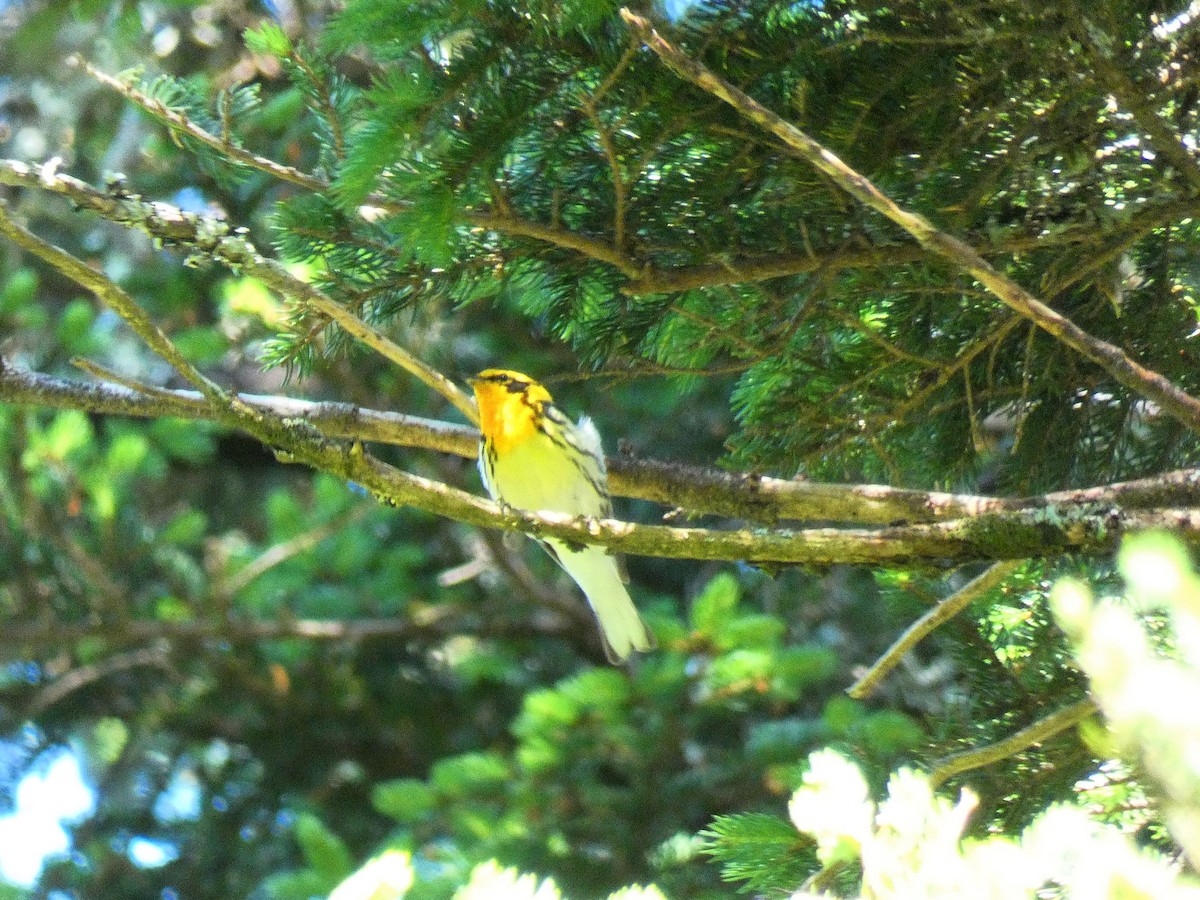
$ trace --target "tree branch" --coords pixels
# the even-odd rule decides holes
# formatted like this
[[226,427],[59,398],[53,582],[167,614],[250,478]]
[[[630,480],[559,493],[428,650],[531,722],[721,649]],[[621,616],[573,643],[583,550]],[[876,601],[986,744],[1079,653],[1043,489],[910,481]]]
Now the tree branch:
[[[1125,509],[1105,503],[1085,502],[1059,506],[1042,499],[1035,508],[989,512],[976,517],[929,524],[855,530],[831,528],[722,530],[641,525],[614,520],[579,519],[565,514],[518,512],[450,486],[399,470],[368,455],[359,443],[348,444],[324,438],[303,422],[257,408],[257,415],[231,422],[274,449],[282,461],[304,463],[365,487],[387,504],[412,507],[471,525],[502,529],[608,547],[620,552],[658,557],[827,566],[846,563],[902,565],[918,562],[951,566],[968,561],[1047,557],[1065,552],[1106,553],[1115,548],[1123,532],[1166,527],[1190,544],[1200,544],[1200,510],[1175,508]],[[1198,479],[1194,472],[1184,483],[1192,491]],[[7,366],[0,374],[7,382],[14,372]]]
[[320,192],[328,189],[329,184],[322,179],[250,152],[227,139],[212,134],[186,116],[170,108],[123,81],[97,69],[78,57],[72,57],[67,63],[82,66],[88,75],[104,86],[113,90],[167,126],[169,130],[185,135],[213,149],[222,156],[239,164],[265,173],[277,179],[311,191]]
[[182,211],[166,203],[146,201],[135,195],[116,195],[103,193],[74,178],[58,173],[51,162],[36,170],[20,162],[0,160],[0,183],[47,190],[66,197],[76,204],[119,224],[135,227],[163,243],[186,246],[234,270],[253,275],[273,290],[327,316],[352,335],[444,397],[472,423],[478,420],[473,399],[448,378],[357,317],[320,290],[296,277],[277,261],[262,256],[249,241],[220,220]]
[[771,133],[863,205],[878,212],[908,232],[927,252],[946,259],[981,283],[1002,302],[1110,374],[1117,381],[1139,395],[1152,400],[1192,431],[1200,432],[1200,402],[1160,374],[1142,366],[1117,347],[1091,335],[987,263],[977,251],[960,240],[936,228],[927,218],[904,209],[824,146],[713,73],[662,38],[646,19],[622,8],[621,15],[643,42],[680,76],[731,105],[739,114]]
[[[852,524],[923,523],[1039,509],[1118,506],[1128,510],[1200,506],[1200,470],[1181,470],[1134,481],[1058,492],[1032,498],[1003,498],[901,489],[880,485],[843,485],[746,475],[652,459],[617,456],[608,459],[610,483],[614,495],[651,501],[697,514],[705,513],[767,523],[789,520],[829,521]],[[331,438],[344,438],[430,450],[470,459],[476,457],[479,433],[468,427],[391,412],[377,411],[334,402],[315,402],[283,397],[238,394],[240,401],[276,418],[304,421]],[[152,397],[118,385],[75,382],[17,369],[0,359],[0,402],[141,417],[171,416],[196,420],[217,420],[202,395],[194,391],[156,389]]]
[[362,485],[389,503],[410,506],[472,525],[520,531],[541,538],[554,537],[579,543],[603,545],[619,552],[653,557],[813,565],[857,564],[887,566],[931,563],[949,566],[979,560],[1042,558],[1068,553],[1111,553],[1126,532],[1156,528],[1172,530],[1187,544],[1200,544],[1200,509],[1121,510],[1117,508],[1086,506],[1015,511],[941,523],[858,530],[831,528],[722,530],[643,525],[607,519],[593,520],[546,512],[535,514],[497,508],[495,504],[446,485],[396,470],[356,450],[335,454],[323,446],[289,447],[297,460],[333,472]]
[[466,221],[473,225],[505,234],[536,239],[564,249],[572,250],[592,259],[609,264],[628,277],[634,278],[642,272],[641,265],[616,248],[596,239],[549,225],[542,225],[513,215],[481,211],[468,210],[463,215]]
[[[915,243],[906,243],[827,251],[822,253],[787,254],[743,259],[736,258],[716,264],[674,268],[668,272],[646,267],[621,288],[622,292],[634,296],[730,285],[812,273],[821,269],[833,273],[846,269],[913,263],[929,258],[928,250]],[[1083,226],[1065,229],[1052,235],[1015,234],[979,245],[978,252],[985,256],[1017,254],[1035,250],[1091,243],[1097,239],[1096,228]],[[1121,250],[1129,241],[1167,223],[1195,215],[1200,211],[1200,199],[1188,199],[1141,207],[1130,216],[1116,245]],[[1073,269],[1071,282],[1083,276]],[[1051,290],[1058,293],[1064,285],[1056,284]]]
[[[404,414],[366,409],[344,403],[327,401],[317,402],[269,395],[239,394],[239,399],[250,406],[280,418],[301,419],[320,428],[326,435],[433,450],[473,459],[477,452],[478,432],[468,427]],[[39,373],[23,371],[10,365],[0,364],[0,401],[29,406],[39,406],[147,418],[167,416],[196,420],[218,421],[199,391],[152,389],[152,393],[141,393],[131,387],[111,384],[70,381]]]
[[[697,514],[712,514],[767,523],[785,520],[817,520],[867,524],[932,521],[1005,510],[1014,502],[995,498],[900,489],[879,485],[842,485],[781,479],[762,475],[746,475],[658,460],[619,456],[608,459],[610,487],[615,495],[651,501]],[[327,436],[432,450],[471,459],[477,455],[478,432],[467,427],[396,413],[359,408],[342,403],[312,401],[239,393],[242,403],[279,418],[300,420],[317,427]],[[201,394],[195,391],[154,389],[153,395],[141,394],[129,387],[68,381],[44,374],[21,371],[0,361],[0,402],[141,417],[171,416],[197,420],[219,421]],[[1091,502],[1103,502],[1103,493],[1090,497]]]
[[329,522],[315,528],[307,530],[287,540],[273,545],[242,567],[215,584],[215,593],[231,598],[237,595],[252,582],[277,566],[296,556],[306,553],[329,538],[352,526],[371,508],[364,504],[352,507],[350,511]]
[[24,717],[33,719],[72,693],[113,674],[134,668],[153,667],[162,669],[171,674],[175,673],[169,663],[167,648],[151,647],[113,655],[95,663],[74,668],[41,689],[23,712]]
[[921,640],[945,622],[956,616],[978,598],[1002,584],[1006,578],[1020,567],[1021,561],[1004,561],[994,565],[950,596],[943,599],[907,629],[871,667],[847,690],[847,694],[854,699],[864,699],[871,694],[886,675],[899,664],[904,655]]
[[988,746],[950,755],[935,763],[929,775],[931,783],[936,787],[953,777],[967,771],[985,766],[1012,756],[1032,745],[1044,742],[1050,738],[1080,723],[1098,711],[1096,704],[1088,697],[1044,717],[1004,739]]

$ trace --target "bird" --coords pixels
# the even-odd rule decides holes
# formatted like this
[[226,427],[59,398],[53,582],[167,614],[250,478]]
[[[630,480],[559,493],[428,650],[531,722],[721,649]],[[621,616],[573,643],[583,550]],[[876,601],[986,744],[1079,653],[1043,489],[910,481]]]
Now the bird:
[[[574,424],[555,404],[549,391],[533,378],[511,370],[486,369],[470,380],[480,414],[479,470],[485,488],[496,503],[530,512],[549,511],[602,519],[612,514],[601,438],[591,419],[585,416]],[[613,664],[623,663],[633,651],[654,650],[655,640],[631,600],[616,559],[606,548],[581,544],[557,538],[545,538],[537,541],[582,589],[599,624],[606,657]]]

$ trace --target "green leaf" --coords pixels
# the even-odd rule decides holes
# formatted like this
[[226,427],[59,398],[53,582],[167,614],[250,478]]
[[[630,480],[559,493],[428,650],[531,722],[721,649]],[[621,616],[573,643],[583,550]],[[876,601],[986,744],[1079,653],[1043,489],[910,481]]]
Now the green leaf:
[[156,445],[169,456],[182,461],[194,463],[203,463],[210,459],[215,450],[215,444],[212,435],[215,427],[207,423],[181,419],[164,418],[153,421],[149,426],[149,431]]
[[526,696],[521,713],[513,725],[513,733],[520,738],[528,738],[547,731],[554,732],[577,721],[580,711],[577,703],[555,690],[546,689],[534,692]]
[[615,13],[621,3],[616,0],[562,0],[558,12],[558,33],[565,34],[574,29],[585,32],[594,30]]
[[437,793],[449,797],[461,797],[494,791],[508,781],[512,775],[509,765],[501,756],[489,753],[467,753],[437,761],[430,771],[430,784]]
[[278,489],[272,491],[267,497],[266,512],[271,528],[271,536],[273,540],[287,539],[305,530],[308,524],[306,511],[296,496],[288,490]]
[[735,577],[728,573],[720,573],[709,582],[701,593],[693,602],[690,617],[693,628],[703,634],[715,637],[733,617],[740,598],[740,587]]
[[822,717],[826,724],[834,734],[842,735],[862,721],[866,714],[866,707],[860,702],[847,697],[834,697],[826,703]]
[[716,644],[720,649],[748,648],[771,648],[778,647],[786,630],[786,624],[777,617],[764,614],[742,614],[728,621],[716,632]]
[[432,266],[446,266],[452,261],[454,252],[452,241],[457,205],[454,192],[442,186],[433,185],[418,199],[413,201],[409,207],[399,212],[390,219],[387,226],[399,239],[399,249],[417,261]]
[[167,523],[159,532],[159,540],[164,543],[171,544],[181,547],[195,547],[200,544],[207,532],[208,524],[207,516],[202,511],[190,508],[182,511]]
[[262,128],[273,131],[282,130],[292,125],[304,115],[306,104],[305,94],[297,88],[291,88],[269,98],[252,116],[253,123]]
[[348,0],[341,13],[332,19],[322,38],[327,49],[343,52],[364,43],[386,50],[392,55],[403,54],[422,42],[436,30],[447,25],[454,6],[463,7],[466,12],[473,3],[458,3],[451,5],[412,0],[396,3],[381,3],[376,0]]
[[131,474],[138,470],[149,454],[150,448],[149,443],[143,434],[127,432],[116,436],[110,443],[104,458],[111,475]]
[[155,603],[155,619],[166,622],[180,622],[193,620],[196,616],[190,606],[184,601],[174,596],[166,595],[158,599]]
[[799,749],[811,745],[825,735],[826,730],[822,722],[809,719],[790,718],[777,721],[756,723],[751,729],[746,741],[746,752],[751,758],[763,764],[795,762],[799,756]]
[[313,491],[318,510],[322,516],[335,516],[347,510],[362,500],[351,491],[344,480],[335,476],[324,473],[319,473],[314,480]]
[[83,413],[71,409],[55,415],[50,425],[32,445],[52,459],[61,461],[94,442],[95,436],[90,422]]
[[401,824],[411,824],[424,818],[436,807],[435,791],[424,781],[408,778],[402,778],[379,783],[372,789],[371,804],[377,811],[394,819]]
[[335,883],[343,879],[353,871],[353,861],[349,850],[343,841],[329,830],[317,816],[309,813],[302,813],[297,817],[294,828],[294,834],[308,865],[322,877]]
[[281,324],[283,316],[282,305],[261,280],[253,277],[243,277],[234,279],[228,279],[221,285],[221,299],[226,315],[230,313],[251,316],[260,320],[266,325],[275,327]]
[[855,737],[876,754],[891,755],[921,746],[929,738],[913,719],[901,712],[894,710],[880,710],[869,715],[854,728]]
[[427,75],[398,68],[383,73],[363,96],[363,103],[371,110],[368,119],[349,135],[347,154],[338,171],[333,192],[345,209],[362,202],[379,184],[380,175],[388,169],[387,190],[407,199],[420,202],[433,173],[422,169],[405,150],[421,122],[420,113],[438,96]]
[[569,699],[581,708],[604,710],[610,713],[618,713],[624,710],[630,698],[632,684],[622,671],[611,668],[598,668],[583,673],[560,683],[558,690],[562,696]]
[[522,770],[532,774],[552,772],[561,766],[568,754],[560,741],[536,735],[523,739],[517,753],[517,760]]
[[17,313],[32,303],[36,297],[39,284],[39,277],[34,270],[27,268],[17,268],[7,279],[0,288],[0,315]]
[[229,341],[218,328],[210,326],[197,326],[178,332],[173,339],[177,347],[189,361],[201,366],[215,364],[221,360],[229,348]]
[[113,482],[105,478],[96,478],[90,480],[87,486],[91,512],[99,521],[108,522],[115,517],[117,510],[117,494]]
[[98,345],[98,340],[92,332],[95,314],[92,304],[85,299],[74,299],[65,307],[60,317],[56,330],[56,337],[66,351],[74,355],[87,355],[93,352]]
[[713,660],[706,677],[711,690],[715,693],[726,696],[735,693],[763,693],[770,683],[774,667],[774,654],[769,651],[759,650],[736,650],[718,656]]
[[775,673],[776,683],[781,691],[799,696],[805,688],[830,680],[837,674],[840,663],[837,652],[828,647],[816,644],[808,644],[784,648],[777,653],[777,663]]
[[107,765],[111,765],[117,761],[125,748],[129,739],[129,729],[121,719],[109,715],[97,722],[92,731],[89,749],[95,758]]

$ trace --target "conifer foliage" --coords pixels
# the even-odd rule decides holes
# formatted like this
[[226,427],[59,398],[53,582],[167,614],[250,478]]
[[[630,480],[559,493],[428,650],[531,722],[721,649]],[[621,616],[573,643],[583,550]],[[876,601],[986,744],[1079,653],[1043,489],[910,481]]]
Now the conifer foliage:
[[[978,474],[989,416],[1008,417],[1017,449],[992,478],[1023,490],[1160,471],[1184,461],[1192,444],[1171,426],[1145,428],[1136,396],[1020,319],[961,272],[922,252],[896,226],[869,212],[750,121],[679,78],[633,40],[610,4],[423,4],[351,2],[326,34],[326,50],[363,53],[378,66],[368,90],[348,104],[344,155],[333,175],[335,203],[348,215],[370,195],[402,208],[382,226],[391,252],[439,274],[421,283],[382,284],[375,236],[359,225],[360,265],[337,269],[347,281],[372,282],[373,309],[382,316],[432,295],[460,303],[499,298],[571,343],[587,364],[733,380],[731,400],[739,427],[729,440],[737,463],[811,474],[868,475],[913,485]],[[1189,48],[1160,17],[1131,3],[1048,12],[1035,4],[738,3],[685,6],[665,28],[697,59],[823,143],[896,200],[968,242],[1081,327],[1124,348],[1183,388],[1194,388],[1196,365],[1183,341],[1195,317],[1189,260],[1194,239],[1186,201],[1200,182],[1195,161],[1180,140],[1196,115],[1188,83]]]

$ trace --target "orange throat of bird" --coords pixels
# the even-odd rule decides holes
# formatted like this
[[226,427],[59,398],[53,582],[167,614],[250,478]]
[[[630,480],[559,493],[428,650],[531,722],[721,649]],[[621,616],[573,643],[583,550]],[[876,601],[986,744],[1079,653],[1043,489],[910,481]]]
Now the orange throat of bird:
[[504,386],[484,383],[476,385],[475,392],[480,414],[480,425],[482,433],[497,454],[504,454],[523,444],[537,433],[533,409],[524,394],[511,392]]

